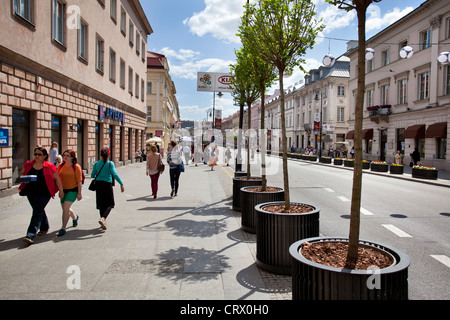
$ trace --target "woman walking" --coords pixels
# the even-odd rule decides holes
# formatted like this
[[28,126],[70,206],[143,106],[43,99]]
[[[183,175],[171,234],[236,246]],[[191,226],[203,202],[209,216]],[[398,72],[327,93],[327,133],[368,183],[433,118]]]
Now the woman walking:
[[56,166],[57,166],[58,147],[58,143],[57,142],[53,142],[49,151],[49,159],[48,161]]
[[38,147],[34,149],[34,160],[25,163],[20,175],[33,175],[37,176],[36,181],[24,182],[18,187],[22,194],[26,194],[29,202],[33,210],[32,213],[32,217],[24,241],[33,245],[36,234],[40,236],[46,234],[49,229],[48,219],[45,211],[45,207],[53,196],[59,191],[59,197],[62,198],[64,197],[63,187],[55,166],[48,161],[48,154],[46,149],[42,147]]
[[104,231],[107,229],[106,220],[110,212],[115,205],[113,187],[112,185],[113,181],[113,177],[121,186],[121,192],[124,192],[124,186],[118,174],[112,161],[108,161],[109,153],[108,148],[103,148],[100,153],[101,160],[97,161],[94,165],[91,173],[91,177],[96,179],[96,207],[100,213],[99,223]]
[[169,164],[170,168],[169,172],[170,174],[171,192],[170,197],[177,196],[177,194],[179,185],[180,169],[180,164],[182,163],[182,159],[181,154],[178,150],[176,141],[171,141],[169,145],[169,147],[167,157],[167,163]]
[[68,149],[63,152],[63,162],[59,165],[57,170],[63,186],[64,192],[64,196],[61,200],[62,214],[62,226],[57,235],[59,237],[66,235],[66,227],[70,217],[72,218],[73,228],[78,225],[79,216],[75,214],[71,207],[76,200],[80,201],[82,198],[82,168],[77,162],[76,154],[74,150]]
[[158,169],[158,165],[161,160],[162,162],[162,158],[155,145],[152,145],[150,148],[151,153],[147,155],[146,174],[150,176],[151,180],[151,184],[152,194],[155,200],[157,198],[158,184],[160,173]]

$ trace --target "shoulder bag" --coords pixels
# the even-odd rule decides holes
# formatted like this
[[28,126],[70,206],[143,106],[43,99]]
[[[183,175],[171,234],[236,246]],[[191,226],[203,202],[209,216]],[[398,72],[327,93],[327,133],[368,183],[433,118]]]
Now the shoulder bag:
[[106,163],[107,162],[105,162],[98,173],[97,173],[95,177],[91,182],[88,188],[91,191],[96,191],[96,180],[101,171]]
[[159,157],[157,169],[161,175],[164,172],[165,168],[165,166],[162,161],[161,154]]

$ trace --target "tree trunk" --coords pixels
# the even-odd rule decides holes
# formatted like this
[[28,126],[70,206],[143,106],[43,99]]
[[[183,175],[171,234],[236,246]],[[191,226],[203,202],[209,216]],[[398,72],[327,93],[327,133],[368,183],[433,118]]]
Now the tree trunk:
[[261,117],[261,121],[260,142],[261,164],[262,182],[262,191],[266,191],[267,186],[266,175],[266,144],[267,130],[265,130],[265,122],[264,118],[265,110],[265,87],[262,87],[261,90],[261,113],[260,111]]
[[251,173],[250,164],[251,166],[250,159],[250,147],[251,131],[250,133],[251,125],[251,103],[247,102],[248,110],[248,116],[247,135],[247,178],[249,178],[251,177]]
[[283,86],[283,80],[284,68],[278,68],[279,70],[280,97],[281,121],[282,141],[282,145],[283,177],[284,182],[285,200],[285,209],[286,211],[290,209],[290,203],[289,184],[288,174],[287,151],[286,131],[285,118],[285,111],[284,104],[285,98]]
[[352,192],[351,211],[349,238],[349,248],[346,263],[346,268],[353,269],[356,264],[358,257],[358,251],[360,227],[360,213],[362,186],[362,136],[363,114],[365,83],[365,16],[367,7],[371,1],[364,1],[369,3],[359,3],[360,5],[356,7],[358,22],[358,70],[357,91],[355,111],[354,145],[355,151],[355,155]]

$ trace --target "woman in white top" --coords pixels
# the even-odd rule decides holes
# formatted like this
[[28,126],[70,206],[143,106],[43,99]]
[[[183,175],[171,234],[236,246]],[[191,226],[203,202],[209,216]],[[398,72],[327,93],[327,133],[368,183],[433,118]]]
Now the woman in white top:
[[57,142],[53,142],[49,151],[49,159],[48,161],[56,166],[57,165],[57,161],[56,157],[58,156],[58,144]]

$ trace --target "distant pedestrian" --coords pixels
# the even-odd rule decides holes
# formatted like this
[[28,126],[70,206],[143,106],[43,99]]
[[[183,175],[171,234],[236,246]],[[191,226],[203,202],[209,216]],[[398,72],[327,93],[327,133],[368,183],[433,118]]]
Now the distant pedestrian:
[[150,176],[151,180],[151,183],[152,195],[155,200],[157,198],[158,184],[160,173],[158,169],[158,165],[161,160],[162,162],[162,158],[160,154],[157,150],[156,146],[152,145],[150,148],[151,154],[150,152],[147,156],[146,169],[146,174]]
[[230,146],[227,146],[227,148],[225,154],[225,159],[227,166],[229,166],[229,162],[232,156],[231,155],[231,150]]
[[211,171],[214,171],[214,166],[216,165],[217,153],[216,149],[215,147],[211,147],[211,152],[210,156],[209,163],[211,167]]
[[355,151],[353,146],[350,152],[350,158],[354,159],[352,158],[354,158],[354,153]]
[[66,227],[70,216],[72,219],[72,224],[75,228],[78,224],[79,216],[75,214],[71,207],[76,200],[80,201],[82,198],[82,168],[77,162],[76,154],[74,150],[68,149],[63,152],[63,162],[58,167],[57,171],[62,182],[64,193],[64,197],[60,200],[62,209],[62,226],[57,235],[58,237],[65,235],[66,231]]
[[171,141],[169,145],[167,156],[167,162],[170,167],[169,173],[170,173],[171,192],[170,197],[177,196],[179,185],[179,178],[181,173],[180,168],[181,163],[182,165],[182,158],[178,148],[177,149],[177,144],[175,141]]
[[194,154],[194,160],[195,166],[198,166],[198,163],[200,163],[202,159],[202,151],[200,146],[198,144],[196,147],[195,145]]
[[413,164],[413,165],[417,165],[420,161],[420,154],[417,147],[416,147],[413,153],[410,154]]
[[403,163],[403,155],[402,155],[400,150],[398,150],[396,155],[395,156],[395,163],[399,165],[402,165]]
[[56,141],[52,143],[49,152],[49,159],[48,161],[56,166],[57,166],[57,157],[59,153],[58,152],[58,144]]
[[24,241],[30,244],[34,243],[34,239],[36,235],[43,235],[47,233],[49,229],[48,219],[45,210],[45,208],[48,203],[55,195],[58,190],[61,200],[64,196],[63,187],[55,166],[48,161],[48,154],[46,149],[42,147],[38,147],[34,149],[34,160],[26,162],[21,172],[20,176],[29,175],[33,175],[37,176],[36,181],[24,182],[19,186],[20,195],[26,195],[29,202],[33,210],[32,213],[32,217]]
[[112,161],[108,161],[109,153],[108,148],[103,148],[100,153],[101,160],[97,161],[94,165],[91,173],[91,177],[96,179],[96,207],[100,213],[99,223],[104,231],[107,229],[106,220],[112,209],[115,205],[113,187],[113,178],[118,181],[121,187],[121,192],[124,192],[124,186],[117,172],[114,164]]
[[183,150],[186,165],[188,165],[191,151],[191,148],[187,145],[185,145],[182,150]]

